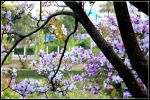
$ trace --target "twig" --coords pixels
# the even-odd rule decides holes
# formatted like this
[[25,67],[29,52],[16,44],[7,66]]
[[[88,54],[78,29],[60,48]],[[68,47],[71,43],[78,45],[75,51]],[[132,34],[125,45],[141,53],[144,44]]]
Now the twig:
[[69,39],[71,35],[72,35],[76,32],[78,25],[78,21],[75,17],[75,27],[73,32],[69,34],[65,42],[64,49],[60,59],[59,64],[56,71],[51,79],[52,87],[52,91],[55,91],[56,90],[54,86],[53,79],[55,77],[59,70],[63,57],[66,50],[66,47]]
[[5,1],[1,1],[1,6],[4,2],[5,4]]
[[58,12],[53,14],[49,16],[45,22],[39,27],[33,31],[26,35],[22,36],[23,37],[16,41],[16,42],[9,51],[4,58],[1,64],[1,67],[4,63],[4,62],[10,53],[16,46],[20,41],[29,36],[40,30],[42,28],[48,23],[50,19],[58,15],[66,15],[71,16],[75,18],[75,16],[73,12],[69,12],[66,11],[62,12]]

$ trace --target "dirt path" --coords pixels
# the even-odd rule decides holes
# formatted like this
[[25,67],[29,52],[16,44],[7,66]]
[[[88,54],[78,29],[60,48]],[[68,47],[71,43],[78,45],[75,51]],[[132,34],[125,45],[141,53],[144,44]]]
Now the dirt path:
[[[22,69],[22,64],[18,61],[11,61],[11,64],[6,64],[1,67],[11,68]],[[72,70],[82,70],[84,68],[85,64],[79,64],[74,66],[73,65]],[[29,66],[28,69],[38,69],[35,67]],[[61,69],[64,65],[65,64],[61,64]],[[39,65],[36,66],[41,67]],[[27,61],[29,62],[31,61]],[[28,63],[28,64],[29,64],[30,63]]]

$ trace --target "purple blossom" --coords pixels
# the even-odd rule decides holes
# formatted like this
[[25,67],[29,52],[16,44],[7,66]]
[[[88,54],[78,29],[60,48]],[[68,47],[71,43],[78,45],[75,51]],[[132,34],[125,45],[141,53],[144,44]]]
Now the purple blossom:
[[10,20],[11,20],[11,11],[9,9],[6,14],[6,18]]
[[112,68],[114,68],[112,64],[110,62],[109,66],[106,66],[111,69]]
[[88,82],[89,79],[88,78],[84,78],[84,82]]
[[142,27],[141,25],[142,32],[145,33],[149,33],[149,25],[143,25]]
[[41,61],[43,65],[48,65],[50,63],[48,59],[44,58],[46,59],[42,59],[42,61]]
[[38,53],[38,56],[43,58],[45,56],[45,52],[43,50],[39,50],[41,51]]
[[108,78],[107,77],[106,82],[110,82],[110,78]]
[[29,65],[32,66],[36,66],[36,61],[34,60],[32,60]]
[[92,88],[92,84],[89,84],[88,89],[89,90],[93,89]]
[[98,88],[94,86],[92,90],[93,90],[93,94],[95,95],[99,93],[99,89]]
[[74,80],[79,82],[83,80],[83,78],[79,75],[78,74],[73,76]]
[[2,30],[6,30],[8,33],[10,29],[10,25],[6,24],[5,26],[3,25],[1,25]]
[[88,87],[87,86],[83,86],[83,91],[85,91]]
[[78,88],[73,84],[71,84],[68,89],[69,90],[76,90]]
[[24,8],[28,6],[27,0],[26,2],[25,0],[22,4],[23,9]]
[[128,58],[125,58],[124,64],[128,66],[131,66],[130,61]]
[[109,89],[113,89],[113,86],[112,85],[108,85],[107,87],[108,91]]
[[63,72],[70,71],[70,68],[68,66],[64,66],[62,69]]
[[38,74],[41,74],[43,70],[43,68],[40,68],[37,70]]
[[23,14],[24,10],[23,9],[19,9],[16,11],[16,15],[18,15]]
[[112,75],[112,72],[108,72],[107,75],[110,76]]
[[45,7],[51,6],[49,5],[51,4],[47,1],[44,1],[46,2],[43,2]]
[[72,63],[77,64],[78,64],[78,59],[74,57],[75,58],[71,58],[72,62]]
[[132,22],[136,24],[139,24],[140,20],[140,17],[138,16],[133,16],[135,17],[131,18]]
[[69,86],[71,84],[68,80],[64,80],[63,82],[64,86]]
[[16,77],[12,77],[11,82],[15,82],[16,81]]
[[107,21],[107,22],[113,24],[111,23],[115,23],[115,18],[113,17],[109,17]]
[[55,72],[50,72],[49,76],[47,77],[50,79],[53,77],[54,73]]
[[122,82],[124,80],[118,76],[115,78],[115,82],[118,83]]
[[113,25],[109,28],[111,29],[107,32],[114,34],[117,33],[117,27]]
[[85,75],[85,73],[82,73],[81,76],[84,77]]
[[116,77],[116,75],[113,75],[112,77],[112,81],[115,81]]
[[125,91],[124,93],[123,91],[123,95],[125,99],[129,98],[131,95],[129,91]]
[[135,79],[140,83],[142,83],[141,79],[139,78]]

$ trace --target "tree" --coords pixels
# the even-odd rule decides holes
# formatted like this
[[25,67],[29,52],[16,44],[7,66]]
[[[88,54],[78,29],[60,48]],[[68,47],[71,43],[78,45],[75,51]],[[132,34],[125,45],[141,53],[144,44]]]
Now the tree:
[[112,12],[114,12],[113,2],[109,1],[108,1],[105,3],[100,5],[101,9],[100,8],[100,12],[108,12],[108,16],[109,18],[109,13]]
[[[70,36],[76,32],[78,24],[78,20],[80,22],[98,46],[101,50],[105,56],[114,67],[118,73],[119,75],[124,81],[129,90],[133,97],[138,98],[148,98],[148,96],[147,91],[145,91],[142,89],[129,68],[123,62],[114,51],[113,49],[108,42],[104,39],[100,33],[96,28],[92,22],[90,20],[84,11],[82,7],[82,2],[64,2],[67,6],[73,10],[73,12],[60,12],[50,15],[44,23],[39,27],[35,30],[26,35],[19,35],[20,37],[21,38],[17,41],[6,55],[3,60],[1,65],[3,65],[4,62],[14,47],[23,39],[29,36],[38,31],[46,25],[49,20],[53,17],[57,15],[62,15],[60,14],[68,15],[74,17],[75,21],[75,27],[73,31],[64,39],[65,43],[64,49],[58,66],[53,76],[52,77],[50,82],[52,86],[51,91],[56,91],[55,85],[53,81],[53,80],[58,72],[59,70],[62,59],[65,52],[67,43]],[[132,65],[132,66],[137,72],[139,76],[149,90],[149,88],[147,82],[148,82],[148,78],[144,78],[146,77],[148,77],[148,68],[147,61],[141,51],[136,40],[131,24],[131,23],[127,9],[126,3],[122,2],[124,3],[114,3],[116,15],[117,16],[118,24],[121,34],[125,47],[126,50]],[[131,47],[130,43],[134,43],[133,44]],[[121,24],[123,23],[126,25],[125,26]],[[42,56],[42,53],[40,53],[40,56]],[[123,20],[125,16],[125,18],[127,19]],[[127,34],[123,32],[128,32]],[[143,78],[142,74],[144,74],[144,76]],[[128,29],[124,28],[127,27]],[[144,66],[142,67],[139,66]],[[135,48],[134,46],[135,44]]]
[[[143,97],[141,98],[146,98],[148,97],[147,93],[146,93],[142,90],[134,77],[126,65],[124,65],[120,58],[116,55],[110,46],[104,39],[99,32],[88,18],[82,8],[78,3],[74,2],[73,3],[71,2],[65,2],[67,6],[68,6],[73,10],[77,17],[79,21],[87,31],[92,38],[94,40],[97,45],[101,50],[110,62],[115,68],[117,70],[119,74],[123,79],[132,95],[137,98]],[[137,92],[135,94],[135,91],[139,91]]]
[[[135,33],[134,33],[130,19],[130,18],[127,7],[126,3],[122,3],[114,2],[114,5],[117,18],[118,22],[121,35],[126,49],[126,51],[130,59],[132,66],[137,72],[140,77],[146,86],[147,88],[148,86],[148,62],[146,58],[144,56],[143,52],[142,52],[136,39]],[[121,8],[123,9],[118,9]],[[125,18],[127,19],[124,19]],[[122,24],[123,23],[125,24]]]

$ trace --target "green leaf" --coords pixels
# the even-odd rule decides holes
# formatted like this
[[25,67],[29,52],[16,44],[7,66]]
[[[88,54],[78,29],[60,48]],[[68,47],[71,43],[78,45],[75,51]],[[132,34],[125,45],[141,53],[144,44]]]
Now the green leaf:
[[5,18],[2,18],[2,24],[5,26],[8,22],[9,21]]
[[63,35],[62,38],[64,41],[66,40],[67,36],[65,35]]
[[126,84],[125,83],[121,83],[121,88],[124,89],[126,88]]
[[7,9],[6,7],[2,7],[2,11],[5,11],[6,13]]
[[111,93],[111,96],[114,98],[117,91],[116,92],[116,88],[114,88]]

